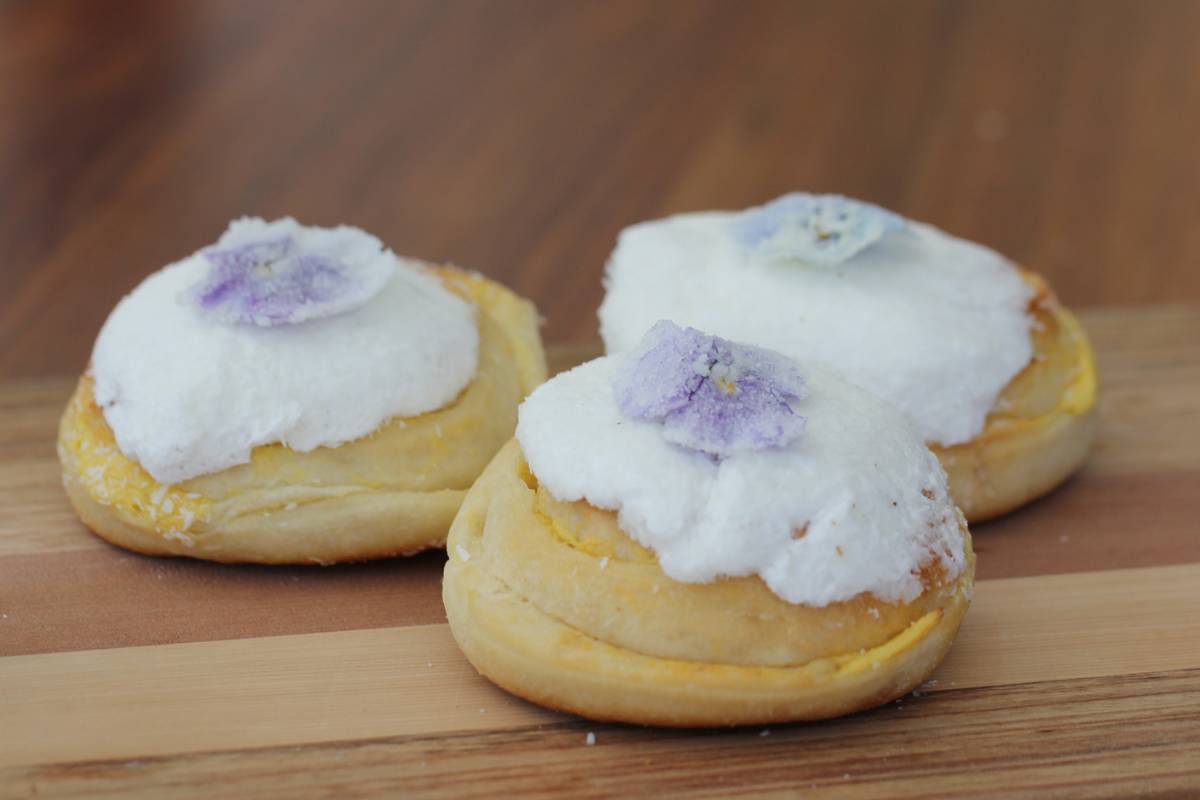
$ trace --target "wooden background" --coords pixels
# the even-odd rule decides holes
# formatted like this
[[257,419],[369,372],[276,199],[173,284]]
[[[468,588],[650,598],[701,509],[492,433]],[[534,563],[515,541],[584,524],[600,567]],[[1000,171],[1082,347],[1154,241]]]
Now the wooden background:
[[540,304],[549,341],[594,338],[601,269],[618,230],[634,221],[681,210],[748,205],[800,187],[867,198],[993,246],[1049,275],[1071,305],[1200,301],[1200,2],[1185,0],[1027,0],[800,2],[565,0],[275,2],[151,0],[32,2],[0,2],[0,377],[78,372],[107,310],[145,274],[213,240],[232,216],[291,214],[312,223],[350,222],[374,231],[401,253],[468,265],[507,282]]
[[[545,796],[796,794],[854,797],[1200,796],[1200,208],[1200,0],[861,0],[857,2],[298,0],[0,0],[0,796],[356,796],[388,791],[444,797]],[[1082,316],[1098,350],[1102,388],[1098,444],[1081,475],[1045,501],[975,531],[981,584],[960,640],[924,696],[832,723],[747,731],[678,733],[595,725],[521,704],[476,677],[449,640],[439,599],[441,555],[324,570],[235,567],[131,556],[86,534],[64,501],[52,442],[57,415],[110,307],[145,274],[213,240],[231,216],[253,214],[365,226],[403,254],[461,263],[507,282],[539,303],[559,366],[590,352],[604,260],[623,225],[673,211],[752,204],[796,188],[865,197],[991,245],[1044,273]]]

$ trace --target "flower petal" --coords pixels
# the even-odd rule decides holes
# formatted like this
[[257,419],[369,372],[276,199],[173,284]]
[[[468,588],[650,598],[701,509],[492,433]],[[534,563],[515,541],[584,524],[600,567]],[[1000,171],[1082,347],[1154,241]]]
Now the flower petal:
[[683,406],[704,380],[710,365],[711,338],[692,328],[684,329],[666,320],[660,320],[644,336],[638,347],[626,355],[613,380],[614,394],[619,410],[627,416],[639,419],[657,419]]
[[630,418],[662,424],[665,440],[718,458],[740,452],[786,446],[804,430],[805,418],[796,413],[791,404],[806,397],[805,379],[796,364],[780,354],[757,347],[730,342],[690,328],[681,328],[668,321],[660,321],[646,334],[638,348],[626,356],[613,379],[614,396],[621,412]]
[[837,195],[816,195],[805,193],[791,193],[759,207],[747,209],[737,216],[732,224],[732,236],[743,248],[761,257],[775,261],[797,261],[819,266],[831,266],[844,263],[892,231],[904,230],[906,223],[902,217],[875,205]]
[[[215,246],[203,251],[202,255],[209,263],[209,269],[203,278],[185,292],[182,299],[209,317],[225,323],[241,323],[269,327],[331,316],[363,305],[380,291],[391,275],[393,268],[377,241],[362,232],[347,228],[323,233],[323,245],[319,248],[304,244],[301,227],[288,219],[265,225],[255,238],[236,234],[230,242],[228,234]],[[364,246],[358,238],[374,241],[378,259],[343,259],[343,251]]]
[[739,382],[736,392],[728,394],[711,381],[705,381],[687,405],[666,415],[663,422],[663,436],[667,441],[716,456],[728,456],[736,453],[782,447],[797,438],[804,430],[806,419],[795,412],[788,401],[779,392],[761,384],[757,378],[748,376]]

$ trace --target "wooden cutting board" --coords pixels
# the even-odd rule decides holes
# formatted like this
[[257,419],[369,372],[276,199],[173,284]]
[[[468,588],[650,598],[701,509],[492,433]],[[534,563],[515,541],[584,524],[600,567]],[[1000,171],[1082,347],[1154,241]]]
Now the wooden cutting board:
[[[1086,469],[1060,491],[1013,516],[975,528],[980,578],[973,607],[949,659],[922,691],[881,709],[830,722],[756,729],[680,732],[596,724],[532,707],[483,682],[457,651],[445,625],[439,597],[441,554],[336,568],[265,568],[146,558],[117,550],[90,536],[74,518],[62,493],[53,443],[57,419],[73,379],[0,383],[0,796],[338,797],[385,793],[424,796],[800,795],[816,790],[834,797],[1121,796],[1136,793],[1200,797],[1200,308],[1113,308],[1082,314],[1098,351],[1102,388],[1099,438]],[[552,358],[560,367],[591,355],[588,347],[555,349]]]

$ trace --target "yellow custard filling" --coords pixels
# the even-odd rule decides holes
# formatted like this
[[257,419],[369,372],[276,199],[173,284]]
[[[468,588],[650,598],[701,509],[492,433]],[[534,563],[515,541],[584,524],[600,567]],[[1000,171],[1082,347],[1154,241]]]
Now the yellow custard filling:
[[1097,384],[1094,356],[1084,331],[1076,318],[1058,302],[1042,278],[1032,273],[1024,273],[1025,278],[1037,291],[1029,307],[1035,321],[1031,333],[1034,349],[1033,359],[1004,389],[977,440],[1022,429],[1033,428],[1050,424],[1055,416],[1063,414],[1078,415],[1088,411],[1095,403]]
[[88,493],[98,501],[140,521],[160,534],[184,537],[194,526],[208,521],[211,504],[208,499],[196,493],[158,483],[138,464],[121,453],[111,430],[93,399],[91,377],[85,376],[70,401],[63,423],[59,444],[67,452],[59,454],[63,461],[72,460],[77,466],[77,475]]

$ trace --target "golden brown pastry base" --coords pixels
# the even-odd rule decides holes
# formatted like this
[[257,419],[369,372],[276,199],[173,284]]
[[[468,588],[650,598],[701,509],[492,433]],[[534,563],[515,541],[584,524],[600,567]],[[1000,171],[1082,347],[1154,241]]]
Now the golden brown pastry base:
[[909,692],[929,676],[947,652],[969,603],[975,564],[967,531],[963,525],[970,567],[954,581],[934,562],[923,573],[926,592],[909,604],[886,604],[868,595],[820,608],[787,604],[771,593],[758,578],[727,579],[707,584],[681,584],[664,575],[650,553],[620,532],[614,514],[579,503],[560,503],[536,485],[515,442],[505,446],[468,494],[450,532],[443,595],[452,632],[467,657],[484,676],[511,692],[539,704],[599,720],[686,727],[753,724],[828,718],[879,705]]
[[479,275],[450,268],[434,270],[448,287],[477,306],[480,336],[479,367],[470,385],[447,407],[415,417],[389,420],[371,435],[340,446],[299,453],[277,444],[255,448],[250,463],[165,488],[117,449],[112,432],[94,401],[90,376],[83,376],[60,424],[59,447],[67,493],[82,521],[96,534],[117,545],[146,554],[184,556],[227,562],[290,563],[332,563],[406,554],[441,545],[468,487],[515,428],[517,407],[525,395],[545,379],[545,364],[533,305]]
[[1035,321],[1033,336],[1035,354],[1031,363],[1009,383],[999,398],[980,435],[967,442],[949,447],[929,444],[948,473],[950,493],[971,524],[1005,514],[1053,490],[1075,472],[1086,460],[1094,429],[1096,382],[1094,359],[1087,337],[1074,315],[1060,305],[1043,280],[1032,272],[1024,275],[1038,290],[1030,309]]

